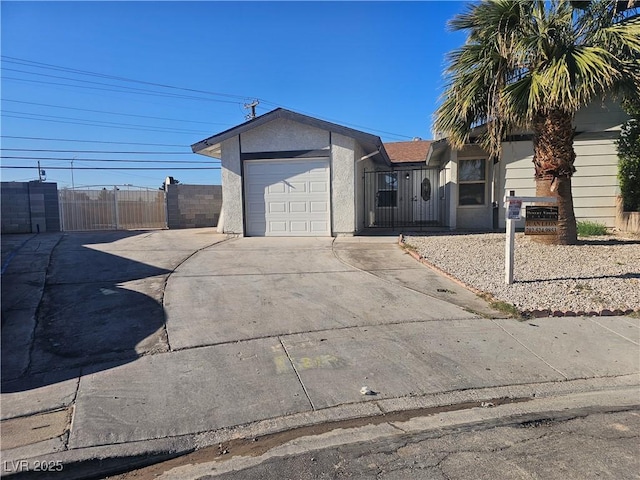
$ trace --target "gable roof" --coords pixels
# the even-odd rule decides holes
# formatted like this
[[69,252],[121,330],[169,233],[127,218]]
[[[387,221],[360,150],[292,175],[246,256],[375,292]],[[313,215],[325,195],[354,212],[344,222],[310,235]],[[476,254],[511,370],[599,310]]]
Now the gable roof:
[[432,141],[426,140],[413,140],[414,141],[384,143],[384,145],[392,164],[393,163],[425,163]]
[[390,164],[389,158],[380,137],[364,132],[281,108],[276,109],[241,124],[207,138],[196,143],[191,146],[193,152],[207,155],[206,150],[214,150],[218,148],[210,148],[219,146],[223,141],[260,126],[277,119],[286,119],[307,125],[337,133],[346,136],[353,138],[359,142],[366,151],[367,154],[378,152],[375,156],[379,156],[385,163]]

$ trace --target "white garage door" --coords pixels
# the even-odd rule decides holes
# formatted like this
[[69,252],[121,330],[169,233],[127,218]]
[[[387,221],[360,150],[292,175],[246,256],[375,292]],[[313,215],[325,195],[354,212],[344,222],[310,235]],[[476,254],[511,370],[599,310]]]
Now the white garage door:
[[306,159],[304,160],[258,160],[246,161],[244,165],[245,186],[246,226],[248,236],[330,236],[329,159]]

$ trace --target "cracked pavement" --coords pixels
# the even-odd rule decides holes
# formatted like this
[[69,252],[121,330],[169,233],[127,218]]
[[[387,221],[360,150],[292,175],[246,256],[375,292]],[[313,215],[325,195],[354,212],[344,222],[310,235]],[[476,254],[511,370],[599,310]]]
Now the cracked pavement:
[[[371,418],[394,412],[511,398],[562,395],[578,392],[638,388],[640,320],[629,317],[538,319],[534,323],[505,318],[472,293],[418,263],[401,250],[394,238],[228,238],[203,229],[188,231],[109,232],[32,236],[18,249],[3,275],[2,414],[3,428],[3,458],[13,461],[48,459],[65,462],[64,478],[73,478],[135,466],[214,445],[238,435],[257,435],[350,419]],[[56,420],[38,436],[39,425],[49,419]],[[360,394],[365,385],[377,394]]]

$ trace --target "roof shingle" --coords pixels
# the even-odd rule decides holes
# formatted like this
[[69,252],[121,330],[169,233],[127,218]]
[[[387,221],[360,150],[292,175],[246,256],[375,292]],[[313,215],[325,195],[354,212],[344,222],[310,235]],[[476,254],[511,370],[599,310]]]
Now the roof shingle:
[[413,140],[415,141],[398,142],[384,143],[384,146],[392,163],[401,163],[422,162],[426,161],[428,151],[432,141],[428,140]]

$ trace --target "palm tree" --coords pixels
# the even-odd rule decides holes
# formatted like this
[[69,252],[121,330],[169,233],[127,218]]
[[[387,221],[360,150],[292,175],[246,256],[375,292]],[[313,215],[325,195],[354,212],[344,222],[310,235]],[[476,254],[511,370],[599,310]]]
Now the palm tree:
[[449,23],[451,30],[468,32],[466,44],[448,54],[445,75],[447,81],[443,102],[435,114],[434,130],[443,132],[453,148],[460,148],[469,141],[472,128],[480,132],[479,141],[492,156],[499,158],[501,142],[509,131],[527,129],[533,131],[535,179],[537,196],[558,196],[559,217],[557,237],[551,237],[553,243],[572,244],[577,242],[576,227],[571,190],[571,178],[574,172],[573,121],[576,112],[599,96],[626,91],[636,96],[640,90],[640,21],[635,0],[620,2],[609,0],[575,2],[558,0],[548,1],[484,0],[467,7],[466,11],[453,18]]

